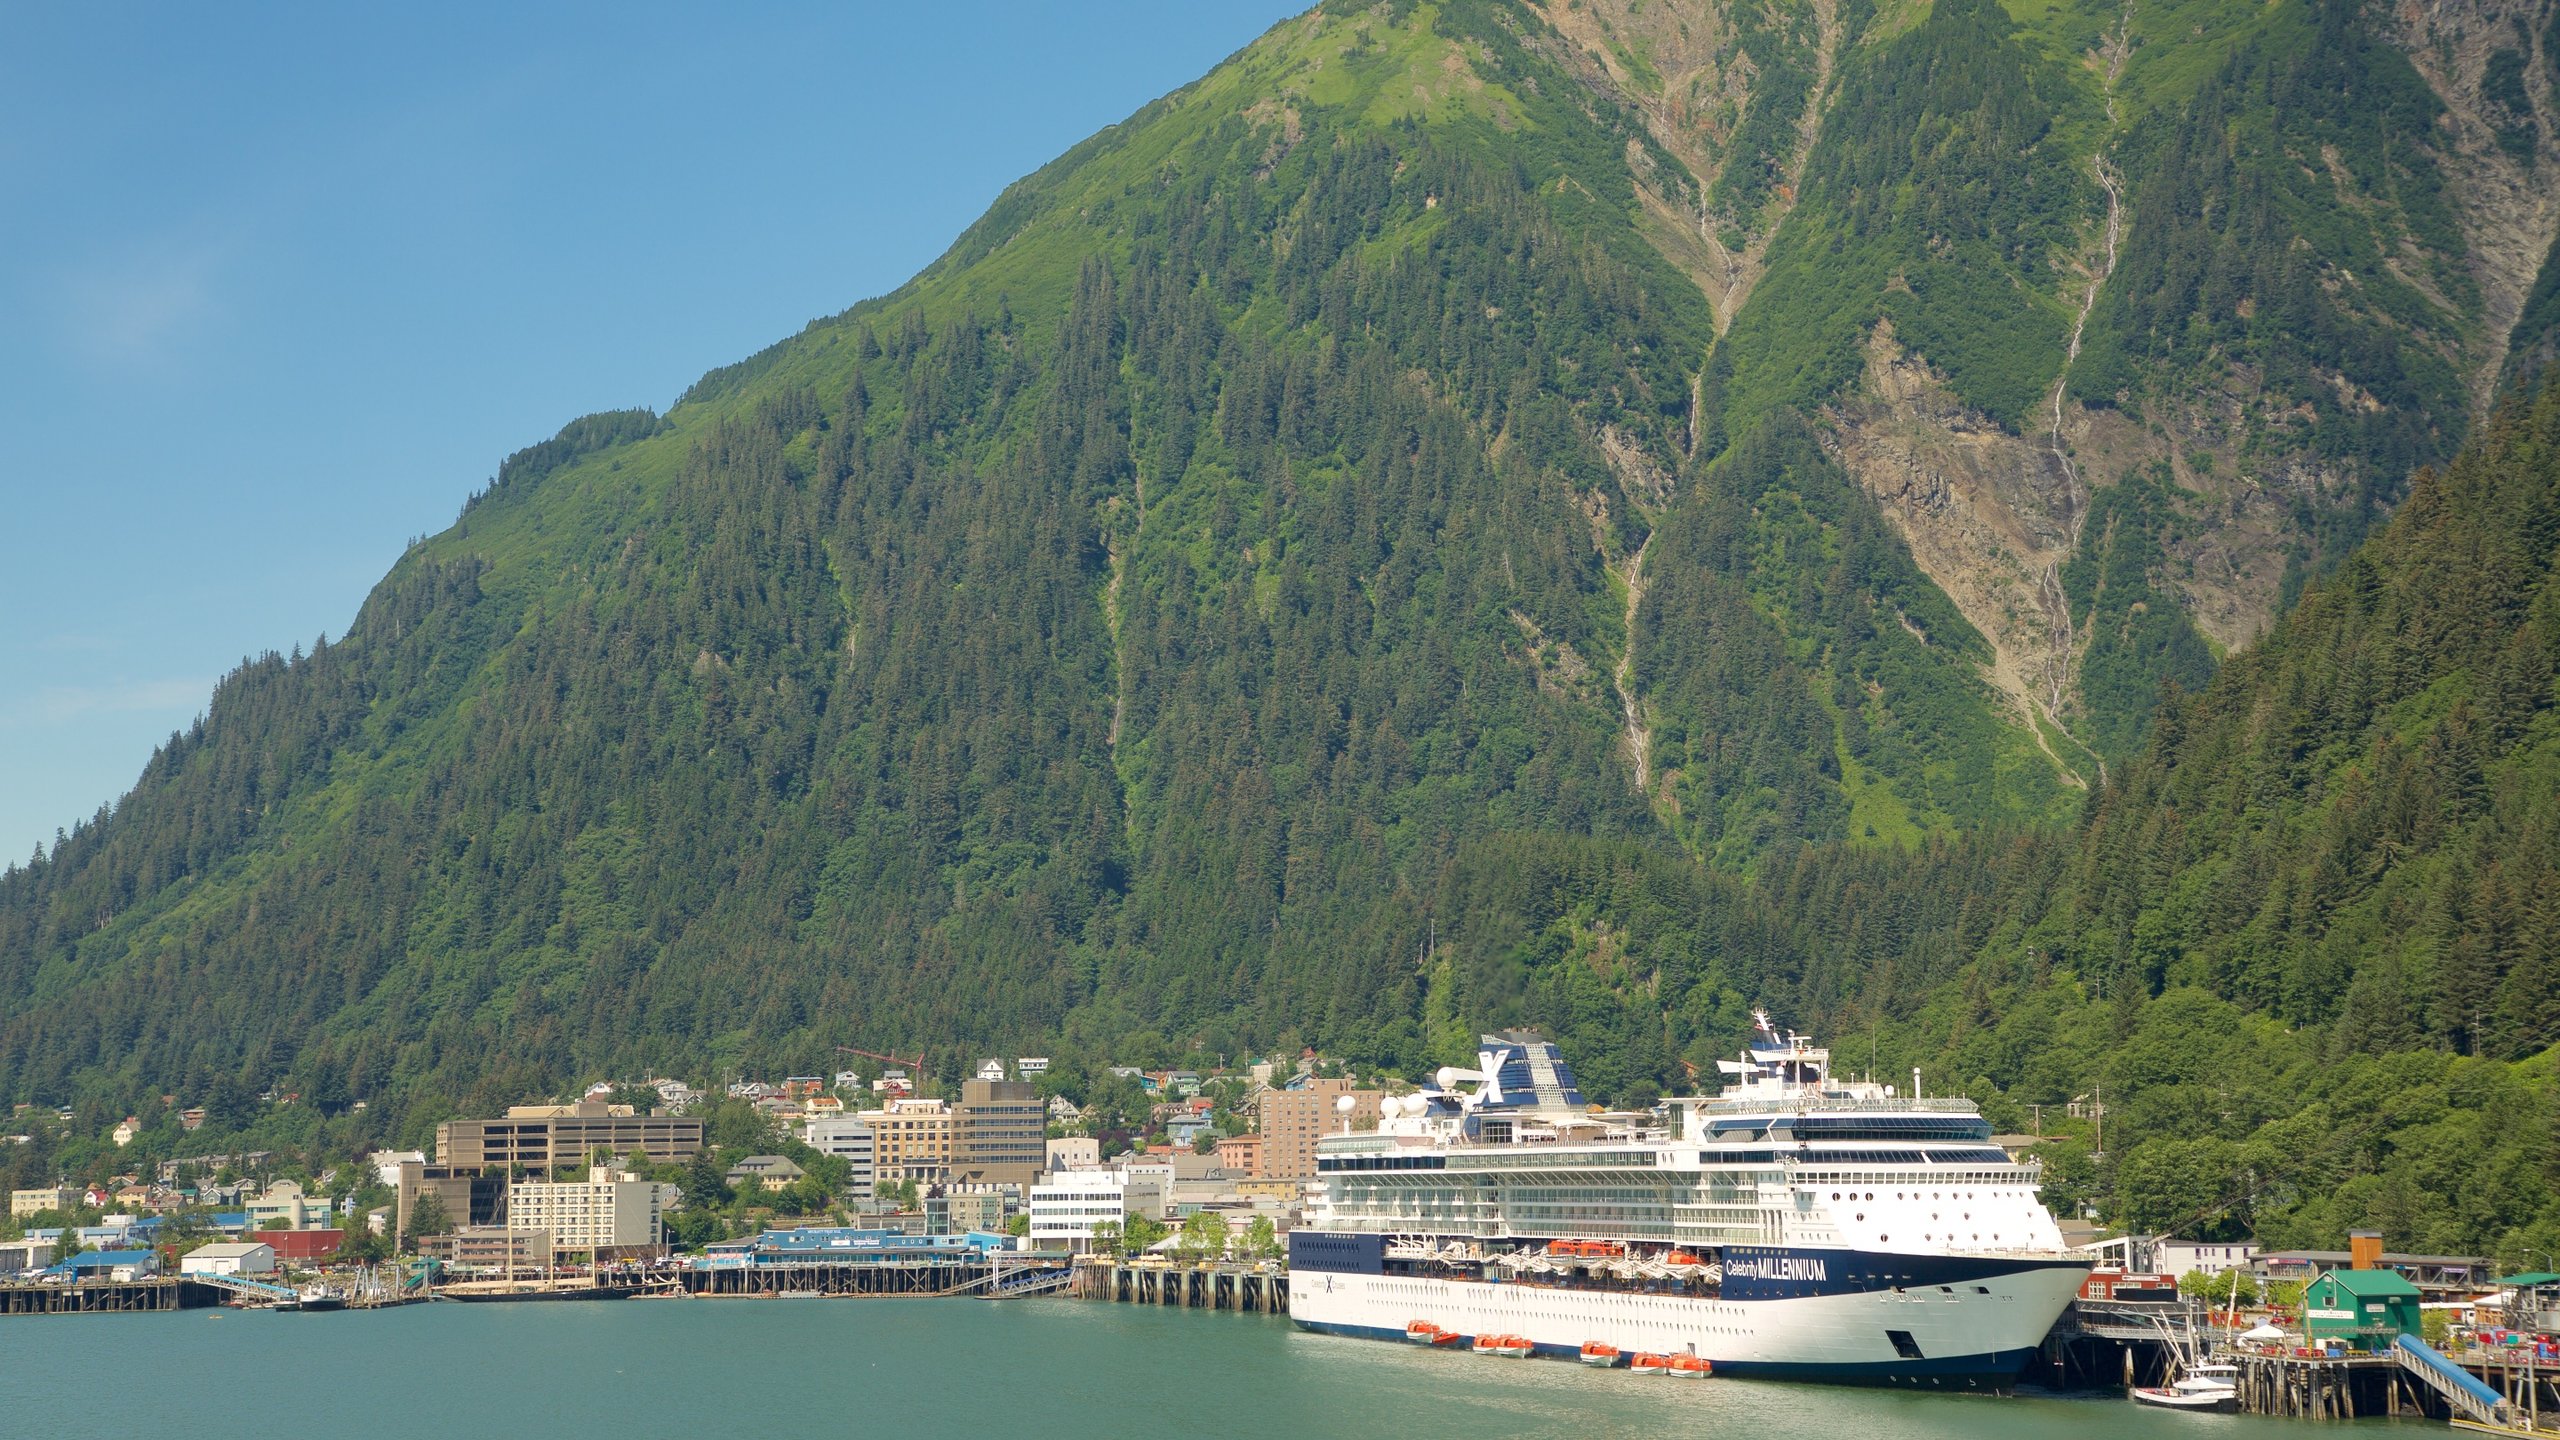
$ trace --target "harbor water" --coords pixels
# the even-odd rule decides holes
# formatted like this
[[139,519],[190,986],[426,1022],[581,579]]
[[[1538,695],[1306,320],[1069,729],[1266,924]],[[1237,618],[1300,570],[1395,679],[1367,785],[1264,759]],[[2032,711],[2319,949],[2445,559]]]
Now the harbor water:
[[[1606,1440],[1711,1435],[1869,1440],[2187,1437],[2233,1440],[2306,1435],[2303,1422],[2153,1413],[2114,1397],[1931,1395],[1720,1379],[1690,1382],[1305,1334],[1278,1318],[1045,1299],[1013,1301],[776,1299],[417,1305],[380,1311],[305,1315],[226,1311],[27,1317],[0,1324],[0,1434],[66,1438],[251,1432],[264,1440],[539,1435],[548,1440],[646,1440],[650,1437],[899,1435],[904,1440],[1010,1435],[1069,1440],[1204,1436],[1432,1440],[1534,1435]],[[2365,1421],[2360,1433],[2401,1427]]]

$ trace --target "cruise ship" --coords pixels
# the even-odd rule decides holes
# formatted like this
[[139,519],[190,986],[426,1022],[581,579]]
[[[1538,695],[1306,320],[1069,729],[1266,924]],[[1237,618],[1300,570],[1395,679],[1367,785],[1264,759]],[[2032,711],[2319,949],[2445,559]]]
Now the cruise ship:
[[1539,1354],[1607,1359],[1614,1354],[1718,1374],[1949,1389],[2004,1389],[2019,1376],[2086,1276],[2090,1261],[2067,1250],[2038,1193],[2038,1167],[2009,1159],[1970,1100],[1895,1094],[1891,1086],[1834,1079],[1828,1051],[1756,1014],[1755,1038],[1739,1059],[1718,1062],[1729,1083],[1714,1097],[1673,1099],[1649,1112],[1610,1114],[1586,1105],[1558,1048],[1532,1033],[1485,1035],[1476,1070],[1441,1069],[1434,1088],[1386,1099],[1375,1131],[1345,1131],[1321,1139],[1306,1223],[1290,1236],[1291,1318],[1309,1330],[1386,1339],[1526,1341]]

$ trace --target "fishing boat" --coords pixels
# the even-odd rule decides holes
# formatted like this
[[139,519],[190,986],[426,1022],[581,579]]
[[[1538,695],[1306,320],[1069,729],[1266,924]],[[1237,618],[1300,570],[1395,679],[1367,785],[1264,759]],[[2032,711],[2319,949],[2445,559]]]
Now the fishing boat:
[[1599,1368],[1609,1368],[1617,1366],[1621,1361],[1623,1352],[1617,1347],[1598,1341],[1589,1341],[1581,1346],[1578,1357],[1581,1363]]
[[2183,1376],[2169,1386],[2135,1387],[2130,1395],[2135,1403],[2159,1408],[2207,1413],[2235,1413],[2239,1407],[2236,1383],[2237,1367],[2226,1364],[2200,1364],[2190,1367]]

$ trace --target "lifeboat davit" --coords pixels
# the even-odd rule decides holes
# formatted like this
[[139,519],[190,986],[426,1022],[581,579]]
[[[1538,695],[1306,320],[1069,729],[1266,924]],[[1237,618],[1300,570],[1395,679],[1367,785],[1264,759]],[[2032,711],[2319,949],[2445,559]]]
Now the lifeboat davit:
[[1473,1347],[1477,1354],[1488,1354],[1504,1358],[1525,1358],[1533,1353],[1535,1347],[1526,1337],[1503,1334],[1480,1335],[1475,1341]]
[[1581,1347],[1578,1358],[1583,1364],[1601,1368],[1609,1368],[1618,1365],[1623,1357],[1620,1348],[1596,1341],[1589,1341]]
[[1631,1357],[1629,1368],[1633,1373],[1659,1375],[1667,1372],[1669,1365],[1669,1359],[1661,1354],[1645,1353],[1637,1353]]
[[1666,1373],[1675,1378],[1697,1379],[1707,1377],[1711,1372],[1711,1365],[1704,1357],[1684,1354],[1669,1357]]

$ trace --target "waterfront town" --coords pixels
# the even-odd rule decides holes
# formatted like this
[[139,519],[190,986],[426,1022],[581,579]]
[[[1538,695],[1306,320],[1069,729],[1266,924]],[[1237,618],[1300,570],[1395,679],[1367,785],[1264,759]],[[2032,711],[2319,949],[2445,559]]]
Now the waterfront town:
[[[1299,1212],[1325,1126],[1374,1126],[1383,1092],[1308,1053],[1286,1068],[1264,1061],[1225,1071],[1104,1067],[1084,1105],[1046,1083],[1046,1057],[983,1058],[956,1084],[936,1085],[918,1062],[704,1087],[660,1077],[442,1122],[422,1149],[378,1149],[315,1171],[306,1158],[253,1149],[177,1154],[118,1168],[147,1130],[142,1116],[116,1121],[88,1178],[65,1175],[13,1189],[0,1245],[0,1285],[209,1276],[323,1283],[336,1272],[412,1261],[408,1275],[437,1290],[486,1282],[532,1289],[569,1277],[719,1264],[752,1254],[774,1234],[827,1235],[841,1244],[949,1240],[953,1249],[1056,1256],[1150,1251],[1273,1260]],[[177,1135],[196,1134],[207,1115],[170,1099]],[[292,1106],[302,1097],[269,1095],[261,1106]],[[15,1117],[22,1131],[40,1116],[23,1105]],[[39,1117],[57,1126],[74,1122],[66,1111]]]
[[[1074,1298],[1286,1313],[1288,1241],[1316,1194],[1319,1139],[1372,1131],[1420,1100],[1397,1078],[1365,1079],[1308,1051],[1294,1060],[1186,1070],[1103,1065],[1072,1096],[1040,1055],[981,1059],[953,1084],[927,1073],[922,1060],[705,1087],[662,1076],[441,1121],[421,1149],[381,1148],[320,1169],[271,1149],[153,1155],[147,1138],[196,1135],[210,1117],[170,1096],[168,1117],[122,1117],[92,1150],[91,1174],[12,1188],[0,1240],[0,1315],[238,1307],[317,1311],[454,1301],[776,1296]],[[2227,1407],[2319,1418],[2425,1413],[2532,1434],[2560,1357],[2560,1273],[2502,1273],[2493,1257],[2393,1252],[2378,1232],[2356,1231],[2348,1251],[2267,1247],[2243,1240],[2110,1234],[2083,1216],[2062,1222],[2063,1240],[2089,1257],[2088,1278],[2044,1346],[2038,1375],[2064,1389],[2121,1383],[2221,1371]],[[1534,1286],[1546,1271],[1605,1279],[1630,1251],[1608,1242],[1555,1241],[1514,1278]],[[2033,1159],[2049,1136],[1992,1135],[2011,1162]],[[18,1108],[19,1126],[75,1124],[76,1115]],[[255,1102],[272,1114],[305,1102],[270,1093]],[[1475,1339],[1479,1353],[1509,1354],[1498,1335]],[[31,1145],[25,1128],[0,1145]]]

